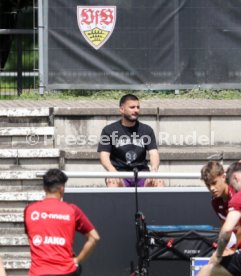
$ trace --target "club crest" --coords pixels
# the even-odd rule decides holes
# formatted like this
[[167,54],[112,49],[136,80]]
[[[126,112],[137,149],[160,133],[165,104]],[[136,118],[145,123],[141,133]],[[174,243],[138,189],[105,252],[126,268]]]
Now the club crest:
[[87,42],[93,47],[97,50],[98,49],[103,46],[110,37],[114,29],[116,20],[116,6],[77,6],[77,16],[78,24],[80,31]]

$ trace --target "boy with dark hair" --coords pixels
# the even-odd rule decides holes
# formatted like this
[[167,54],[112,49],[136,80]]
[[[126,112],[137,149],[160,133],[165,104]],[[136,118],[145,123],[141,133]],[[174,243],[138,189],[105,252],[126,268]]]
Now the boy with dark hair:
[[[43,276],[57,275],[74,276],[79,276],[81,272],[79,264],[83,262],[90,254],[93,250],[100,238],[93,225],[83,212],[76,205],[67,203],[62,201],[64,193],[65,184],[68,179],[64,172],[58,169],[51,169],[43,176],[43,186],[46,194],[44,199],[40,201],[32,203],[25,208],[24,215],[25,229],[29,239],[31,258],[31,265],[29,273],[30,276],[42,275]],[[84,245],[77,256],[73,256],[73,250],[72,252],[75,231],[82,233],[86,238]]]

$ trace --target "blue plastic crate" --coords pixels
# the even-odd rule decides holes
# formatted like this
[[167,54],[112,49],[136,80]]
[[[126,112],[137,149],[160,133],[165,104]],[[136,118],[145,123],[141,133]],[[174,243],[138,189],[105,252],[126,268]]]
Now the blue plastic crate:
[[208,264],[210,258],[206,257],[193,257],[195,258],[191,258],[191,276],[197,276],[197,274],[202,267]]

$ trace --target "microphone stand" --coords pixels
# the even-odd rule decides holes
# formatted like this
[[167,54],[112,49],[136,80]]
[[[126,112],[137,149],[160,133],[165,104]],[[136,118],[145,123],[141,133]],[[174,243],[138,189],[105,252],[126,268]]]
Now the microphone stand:
[[138,199],[137,187],[138,185],[138,169],[136,168],[133,169],[134,174],[135,190],[135,196],[136,210],[136,214],[137,214],[139,210]]
[[145,218],[143,214],[139,209],[138,198],[138,188],[137,190],[138,184],[138,170],[139,169],[135,168],[133,170],[134,174],[135,188],[135,195],[136,211],[135,216],[136,234],[137,240],[136,247],[138,258],[138,266],[134,273],[134,276],[148,276],[149,274],[148,268],[149,266],[149,260],[148,241],[148,237],[146,227]]

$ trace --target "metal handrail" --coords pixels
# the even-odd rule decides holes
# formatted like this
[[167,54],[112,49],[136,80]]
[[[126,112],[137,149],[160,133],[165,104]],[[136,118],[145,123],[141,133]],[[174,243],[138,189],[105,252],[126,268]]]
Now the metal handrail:
[[[134,172],[88,172],[68,171],[62,171],[70,178],[134,178]],[[138,178],[151,178],[172,179],[200,179],[201,176],[200,173],[177,173],[169,172],[171,173],[155,172],[143,172],[143,171],[138,173]],[[42,177],[45,173],[45,171],[40,171],[42,172],[37,172],[36,175],[38,177]]]

